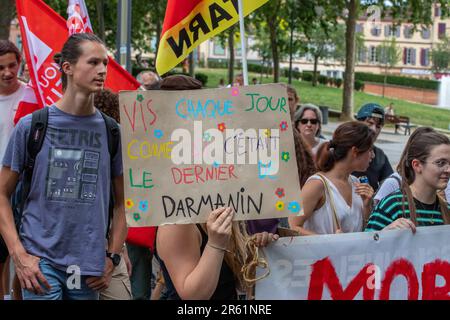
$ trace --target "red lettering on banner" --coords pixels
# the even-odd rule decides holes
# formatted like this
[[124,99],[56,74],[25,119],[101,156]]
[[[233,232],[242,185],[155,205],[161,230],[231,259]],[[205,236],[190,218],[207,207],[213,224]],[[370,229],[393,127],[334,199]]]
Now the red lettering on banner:
[[[450,300],[450,263],[438,259],[430,263],[425,264],[422,274],[422,292],[423,290],[422,299],[425,300]],[[437,287],[436,284],[437,277],[438,275],[442,276],[445,281],[445,285],[442,287]]]
[[235,168],[234,165],[220,165],[216,168],[217,167],[204,167],[196,165],[192,167],[188,167],[181,169],[174,167],[171,170],[174,184],[185,184],[200,183],[204,183],[208,181],[223,181],[235,179],[238,179],[234,172]]
[[332,299],[335,300],[352,300],[361,289],[363,289],[363,300],[374,300],[375,288],[368,286],[369,280],[373,273],[369,270],[375,270],[372,264],[368,264],[362,268],[360,272],[351,280],[346,289],[343,289],[332,263],[328,257],[314,263],[312,266],[312,270],[308,295],[308,300],[318,300],[322,299],[323,290],[325,285],[327,285]]
[[408,300],[417,300],[419,293],[419,284],[417,276],[414,267],[412,263],[405,259],[398,259],[391,264],[386,271],[385,276],[381,284],[380,300],[389,300],[390,295],[390,291],[391,285],[396,276],[401,275],[405,277],[408,283]]
[[157,118],[157,117],[156,113],[152,110],[151,106],[152,100],[149,100],[146,106],[147,110],[146,112],[141,103],[138,106],[136,102],[134,102],[133,107],[132,106],[133,110],[131,117],[128,111],[128,107],[125,105],[123,105],[123,108],[126,115],[131,126],[133,132],[135,131],[136,121],[136,109],[139,107],[141,116],[141,123],[143,127],[145,132],[148,132],[147,123],[151,126],[156,122]]

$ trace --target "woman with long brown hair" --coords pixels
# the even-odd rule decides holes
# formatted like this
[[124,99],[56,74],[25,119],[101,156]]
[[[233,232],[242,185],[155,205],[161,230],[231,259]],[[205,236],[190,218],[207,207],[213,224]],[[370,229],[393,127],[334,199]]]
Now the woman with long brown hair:
[[419,128],[409,139],[404,151],[397,169],[401,177],[401,188],[380,201],[371,214],[366,230],[368,231],[411,228],[414,233],[417,226],[427,226],[449,224],[450,220],[449,208],[447,202],[437,192],[445,189],[448,183],[450,174],[450,139],[446,136],[437,132],[431,128]]
[[331,141],[326,142],[318,149],[317,166],[320,172],[310,177],[302,189],[302,200],[304,215],[297,217],[291,217],[289,221],[291,228],[298,231],[302,235],[325,234],[362,231],[364,218],[369,216],[371,205],[371,198],[374,190],[366,183],[360,183],[355,177],[351,176],[351,172],[367,169],[373,156],[372,149],[374,138],[374,134],[367,125],[360,122],[348,122],[339,126],[334,133]]

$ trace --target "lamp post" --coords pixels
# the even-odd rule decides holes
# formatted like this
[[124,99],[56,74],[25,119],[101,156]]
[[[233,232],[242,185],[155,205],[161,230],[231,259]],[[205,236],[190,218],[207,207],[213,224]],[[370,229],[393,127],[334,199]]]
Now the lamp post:
[[131,10],[132,0],[118,0],[118,28],[116,42],[118,50],[116,55],[116,59],[127,71],[131,73],[131,23],[132,15]]

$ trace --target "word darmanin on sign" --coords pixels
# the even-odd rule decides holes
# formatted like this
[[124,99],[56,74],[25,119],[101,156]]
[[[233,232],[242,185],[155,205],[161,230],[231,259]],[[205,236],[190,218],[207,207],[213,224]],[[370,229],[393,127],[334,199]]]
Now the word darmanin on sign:
[[300,214],[300,189],[286,88],[279,84],[230,88],[186,91],[144,91],[120,93],[120,102],[126,209],[129,225],[134,226],[157,225],[172,223],[194,223],[206,221],[207,214],[218,207],[228,206],[234,209],[238,220],[276,218]]

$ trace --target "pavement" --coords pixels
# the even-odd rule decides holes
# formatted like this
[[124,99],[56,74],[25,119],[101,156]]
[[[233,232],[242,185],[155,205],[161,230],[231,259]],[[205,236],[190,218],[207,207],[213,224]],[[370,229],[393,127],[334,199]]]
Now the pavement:
[[[383,150],[386,154],[393,168],[395,169],[400,159],[403,150],[410,135],[404,135],[404,132],[395,134],[394,128],[384,127],[381,132],[375,144],[375,145]],[[332,134],[335,130],[343,122],[335,122],[329,121],[326,125],[322,125],[322,133],[327,139],[331,139]]]

